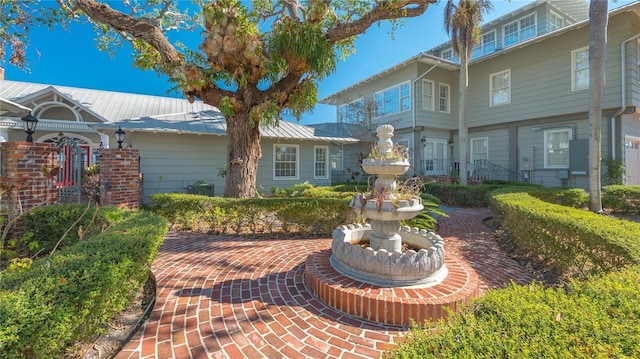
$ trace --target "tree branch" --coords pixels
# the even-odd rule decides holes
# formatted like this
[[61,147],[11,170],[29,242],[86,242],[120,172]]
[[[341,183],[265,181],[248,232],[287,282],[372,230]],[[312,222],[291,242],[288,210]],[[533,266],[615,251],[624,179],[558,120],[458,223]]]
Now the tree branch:
[[117,31],[129,33],[135,37],[148,43],[159,52],[162,59],[160,66],[169,65],[181,64],[183,60],[181,55],[173,46],[164,35],[159,27],[152,24],[146,19],[138,19],[117,11],[102,3],[98,3],[93,0],[77,0],[77,6],[81,9],[94,21],[108,25]]
[[429,5],[437,2],[437,0],[409,0],[397,1],[385,0],[377,3],[372,10],[362,16],[354,21],[339,23],[328,31],[326,36],[329,41],[333,43],[362,33],[374,23],[379,21],[420,16],[424,13]]

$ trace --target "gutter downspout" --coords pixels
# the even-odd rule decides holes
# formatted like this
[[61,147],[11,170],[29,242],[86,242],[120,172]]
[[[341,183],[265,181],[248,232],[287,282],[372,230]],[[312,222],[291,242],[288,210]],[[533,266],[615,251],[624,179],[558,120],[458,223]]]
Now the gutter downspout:
[[[415,135],[416,123],[417,119],[416,118],[416,108],[417,104],[416,87],[416,83],[426,75],[438,66],[442,62],[438,60],[434,65],[422,74],[415,79],[412,84],[413,95],[412,118],[412,133],[414,137],[414,149],[416,146]],[[414,152],[413,162],[410,166],[414,169],[414,173],[416,172],[416,168],[415,163],[416,159],[416,155]],[[434,91],[435,93],[435,86]]]
[[610,115],[611,137],[611,157],[614,161],[616,158],[616,147],[615,124],[615,118],[619,116],[626,108],[626,83],[625,79],[626,75],[626,51],[625,47],[627,43],[635,39],[640,38],[640,34],[636,34],[623,41],[620,46],[621,66],[621,107],[614,113]]

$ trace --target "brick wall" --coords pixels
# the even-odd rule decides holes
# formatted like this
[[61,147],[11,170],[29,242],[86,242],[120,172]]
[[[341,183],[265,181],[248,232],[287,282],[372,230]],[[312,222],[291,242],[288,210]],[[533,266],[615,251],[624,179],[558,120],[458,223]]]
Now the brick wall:
[[10,217],[39,206],[52,204],[56,202],[57,192],[55,185],[56,178],[54,173],[47,178],[46,173],[58,167],[57,158],[58,148],[52,144],[21,142],[2,142],[0,146],[0,152],[2,156],[2,170],[0,176],[3,194],[0,199],[0,206],[8,211]]
[[101,149],[100,154],[100,189],[101,205],[106,206],[116,206],[130,208],[139,208],[142,200],[142,175],[139,171],[140,167],[140,157],[138,149]]

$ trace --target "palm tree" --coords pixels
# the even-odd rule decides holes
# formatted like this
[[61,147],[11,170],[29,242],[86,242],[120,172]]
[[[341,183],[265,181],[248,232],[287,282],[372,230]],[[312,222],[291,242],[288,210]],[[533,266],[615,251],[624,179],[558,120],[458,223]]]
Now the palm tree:
[[601,132],[602,102],[604,83],[607,37],[608,7],[608,1],[590,1],[589,19],[590,23],[589,36],[589,75],[590,97],[589,126],[590,124],[589,149],[589,178],[590,210],[594,212],[602,212],[600,175],[601,171]]
[[459,87],[459,110],[458,114],[459,140],[459,161],[460,165],[459,172],[461,185],[467,185],[468,142],[467,111],[468,77],[468,65],[472,50],[479,41],[480,37],[480,24],[484,15],[493,10],[493,6],[489,0],[460,0],[456,6],[453,0],[448,0],[444,12],[444,24],[447,34],[451,36],[452,43],[454,51],[460,60]]

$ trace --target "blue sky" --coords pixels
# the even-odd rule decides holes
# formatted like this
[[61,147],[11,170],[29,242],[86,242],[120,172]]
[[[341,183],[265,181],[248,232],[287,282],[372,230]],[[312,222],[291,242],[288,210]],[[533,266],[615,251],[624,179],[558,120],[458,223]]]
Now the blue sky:
[[[164,75],[160,77],[152,71],[143,71],[133,67],[130,53],[124,48],[120,49],[112,59],[107,53],[97,50],[93,32],[90,26],[74,24],[66,31],[59,29],[50,32],[44,28],[33,28],[28,52],[29,70],[24,71],[10,65],[3,59],[2,65],[5,69],[5,79],[11,80],[124,92],[165,96],[180,97],[179,93],[169,92],[172,86]],[[325,97],[426,50],[448,40],[443,27],[443,15],[444,1],[440,0],[437,4],[430,6],[422,16],[404,20],[403,26],[395,32],[393,39],[389,34],[389,27],[374,25],[356,41],[356,53],[337,65],[336,72],[319,83],[319,98]],[[303,115],[301,123],[306,124],[335,121],[335,106],[317,105],[312,113]],[[535,0],[494,0],[494,11],[485,17],[486,22],[525,5]],[[609,9],[628,4],[631,0],[609,1]]]

